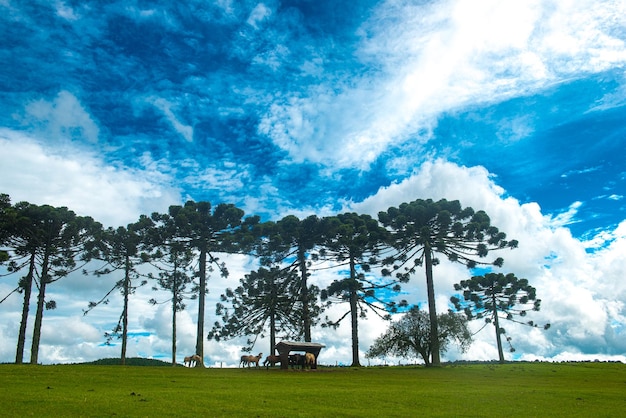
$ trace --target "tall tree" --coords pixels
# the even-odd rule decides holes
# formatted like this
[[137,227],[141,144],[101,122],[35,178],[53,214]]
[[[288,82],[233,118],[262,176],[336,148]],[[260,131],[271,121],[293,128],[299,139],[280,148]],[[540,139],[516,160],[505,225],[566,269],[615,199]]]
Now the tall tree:
[[398,269],[404,266],[404,274],[414,274],[417,266],[424,266],[426,278],[431,332],[432,364],[436,366],[440,365],[440,356],[435,297],[433,273],[433,266],[440,262],[434,255],[439,253],[447,257],[449,261],[461,263],[472,269],[479,264],[492,264],[500,267],[504,261],[501,257],[488,262],[479,261],[489,255],[489,251],[506,248],[516,248],[518,244],[517,240],[506,241],[506,234],[491,224],[489,216],[483,211],[476,212],[470,207],[463,208],[458,201],[448,201],[444,199],[437,202],[419,199],[409,203],[403,203],[398,208],[390,207],[387,211],[379,213],[379,221],[393,232],[390,243],[399,251],[394,258],[390,257],[385,261]]
[[[242,226],[242,219],[244,215],[244,211],[231,204],[220,204],[213,208],[210,203],[205,201],[201,202],[187,201],[184,206],[173,206],[169,207],[169,213],[192,249],[198,253],[198,268],[195,275],[198,279],[197,293],[198,301],[198,314],[196,346],[196,353],[203,359],[204,347],[205,299],[207,291],[207,271],[217,268],[223,278],[228,276],[228,271],[225,263],[220,262],[218,254],[237,251],[238,247],[233,239],[233,232]],[[248,218],[245,225],[254,222],[253,218]],[[196,366],[202,366],[198,362]]]
[[302,308],[298,299],[293,297],[297,290],[299,284],[296,273],[287,269],[282,269],[275,267],[268,269],[261,267],[256,271],[252,271],[240,280],[240,286],[233,290],[229,288],[220,297],[220,301],[216,307],[216,314],[221,317],[222,323],[216,321],[213,328],[208,335],[209,339],[219,340],[243,336],[250,336],[244,351],[252,351],[258,337],[264,338],[266,330],[269,330],[270,348],[270,354],[275,354],[276,334],[281,334],[285,339],[296,338],[302,334],[302,329],[298,314]]
[[[158,275],[149,274],[150,278],[155,279],[159,287],[171,293],[171,297],[165,301],[158,301],[154,298],[149,301],[154,305],[166,302],[171,302],[172,326],[172,366],[176,366],[177,334],[177,313],[185,309],[184,299],[191,297],[187,287],[192,281],[191,265],[193,260],[193,253],[185,240],[185,232],[170,214],[163,214],[153,213],[151,217],[157,227],[152,229],[147,241],[149,246],[153,249],[150,255],[151,264],[158,269]],[[159,290],[154,285],[153,290]]]
[[317,254],[313,251],[320,245],[321,237],[320,220],[317,216],[312,215],[302,220],[291,214],[274,223],[267,223],[262,226],[263,230],[262,234],[266,238],[264,254],[271,264],[287,263],[290,269],[298,271],[300,284],[298,296],[302,307],[301,318],[305,342],[311,342],[311,329],[322,310],[317,304],[317,287],[309,285],[308,280],[310,273],[309,269],[311,262],[317,260]]
[[[400,282],[407,281],[402,277],[397,280],[380,277],[370,278],[364,273],[370,272],[371,265],[378,263],[377,257],[383,246],[387,233],[376,220],[367,215],[359,215],[355,213],[346,213],[323,219],[324,247],[321,252],[324,257],[337,263],[339,268],[348,266],[349,276],[340,280],[336,280],[326,289],[322,291],[322,300],[331,303],[336,301],[348,303],[349,308],[343,316],[335,321],[329,321],[326,325],[337,327],[343,319],[350,315],[352,346],[352,367],[360,367],[359,354],[358,323],[358,317],[366,317],[367,307],[383,318],[390,319],[389,312],[395,312],[397,307],[395,302],[387,298],[383,299],[377,296],[376,292],[384,290],[400,291]],[[407,302],[403,300],[402,305]]]
[[[526,279],[519,279],[512,273],[507,274],[499,273],[489,273],[479,276],[473,276],[470,280],[466,280],[454,285],[454,290],[463,292],[463,300],[456,296],[449,298],[457,310],[463,310],[469,320],[484,319],[486,323],[493,323],[495,330],[500,364],[505,362],[502,345],[501,336],[507,332],[500,325],[500,319],[504,319],[533,327],[538,327],[532,320],[525,322],[515,319],[515,317],[521,318],[526,316],[529,309],[535,311],[540,311],[541,300],[536,298],[536,289],[530,285]],[[547,324],[542,327],[547,330],[551,324]],[[515,350],[511,346],[511,351]],[[510,342],[510,338],[506,339]]]
[[97,306],[103,304],[108,304],[110,295],[116,290],[121,293],[123,300],[123,308],[118,322],[112,331],[105,333],[107,344],[115,337],[121,338],[121,345],[120,362],[123,366],[126,362],[126,353],[127,347],[129,300],[130,296],[135,293],[137,288],[148,283],[145,278],[140,280],[142,274],[137,270],[138,266],[148,261],[148,255],[140,250],[148,229],[154,225],[150,218],[142,216],[137,223],[130,224],[126,227],[110,228],[103,232],[99,244],[100,251],[97,257],[105,261],[105,265],[98,268],[93,273],[99,276],[107,275],[117,271],[123,271],[123,278],[116,281],[112,288],[97,302],[89,302],[88,308],[84,312],[85,316]]
[[[430,361],[434,347],[432,346],[430,320],[430,315],[416,307],[409,310],[400,320],[391,324],[388,330],[376,339],[366,354],[367,358],[385,357],[389,355],[401,357],[421,357],[427,366],[431,366]],[[445,353],[451,343],[456,343],[462,352],[466,351],[472,342],[472,336],[467,326],[468,321],[464,316],[449,312],[438,315],[439,339],[438,349]]]
[[39,259],[39,289],[31,350],[31,364],[37,364],[38,358],[44,308],[53,310],[56,306],[56,301],[46,301],[46,292],[47,286],[61,279],[82,266],[76,265],[79,259],[85,264],[90,258],[90,247],[94,241],[94,236],[102,226],[89,217],[80,217],[65,207],[56,208],[48,205],[37,207],[40,216],[36,219],[41,221],[38,225],[37,237],[38,245],[36,252]]
[[42,243],[41,237],[43,233],[42,225],[45,220],[44,212],[38,206],[23,202],[19,202],[13,209],[11,238],[8,242],[11,248],[12,258],[8,266],[8,272],[12,274],[27,268],[26,274],[19,279],[17,290],[23,294],[22,312],[16,352],[16,364],[22,364],[25,350],[26,334],[33,284],[37,273],[36,269],[40,259],[39,255]]
[[0,252],[0,261],[8,261],[6,275],[11,275],[27,269],[27,273],[18,280],[17,287],[2,299],[0,303],[4,302],[10,295],[16,292],[23,293],[23,304],[16,353],[16,364],[22,364],[23,360],[26,337],[26,331],[33,283],[36,272],[37,251],[38,247],[36,237],[37,229],[34,214],[36,206],[23,202],[11,206],[9,196],[3,193],[0,197],[0,235],[2,248]]

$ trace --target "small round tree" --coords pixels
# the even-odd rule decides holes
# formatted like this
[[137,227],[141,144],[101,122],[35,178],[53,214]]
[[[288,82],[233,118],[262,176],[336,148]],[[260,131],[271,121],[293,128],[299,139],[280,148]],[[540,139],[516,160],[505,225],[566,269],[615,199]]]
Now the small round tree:
[[432,346],[431,339],[430,315],[427,311],[422,311],[417,307],[413,307],[402,319],[391,324],[388,330],[376,339],[366,354],[367,359],[389,355],[404,357],[416,357],[421,356],[427,366],[431,366],[430,359],[434,348],[446,352],[450,343],[456,343],[462,352],[466,351],[472,342],[472,336],[467,326],[468,321],[464,315],[450,312],[438,315],[438,344],[436,348]]

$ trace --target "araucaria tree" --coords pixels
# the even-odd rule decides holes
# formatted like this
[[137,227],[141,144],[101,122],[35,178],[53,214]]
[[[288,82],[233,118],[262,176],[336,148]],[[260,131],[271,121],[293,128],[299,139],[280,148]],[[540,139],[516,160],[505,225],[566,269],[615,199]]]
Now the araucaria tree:
[[[205,201],[199,202],[187,201],[184,206],[170,206],[169,213],[180,232],[181,240],[198,255],[198,267],[195,275],[199,280],[194,292],[198,299],[198,317],[195,353],[204,358],[204,352],[205,295],[208,291],[207,286],[208,277],[207,272],[217,268],[223,278],[229,275],[225,263],[221,262],[216,254],[220,253],[237,251],[240,247],[232,239],[234,230],[241,227],[244,211],[231,204],[220,204],[213,208],[210,203]],[[198,368],[203,364],[197,363]],[[248,223],[253,222],[247,218]]]
[[322,256],[332,262],[336,262],[338,267],[343,268],[348,267],[348,276],[340,280],[336,280],[327,288],[323,290],[321,296],[323,301],[330,303],[337,302],[348,302],[348,309],[342,317],[335,321],[328,321],[326,325],[337,327],[341,321],[349,315],[351,319],[352,353],[352,367],[360,366],[359,356],[358,317],[365,317],[367,308],[385,319],[389,319],[389,313],[397,311],[397,305],[394,301],[377,297],[377,291],[387,290],[397,292],[401,290],[400,283],[406,279],[391,279],[387,277],[369,277],[365,274],[370,272],[371,266],[378,263],[377,257],[384,245],[387,232],[376,220],[367,215],[359,215],[355,213],[347,213],[323,219],[323,248],[321,252]]
[[17,272],[23,268],[27,268],[27,274],[20,279],[19,290],[25,294],[15,363],[21,363],[24,350],[26,326],[28,315],[31,292],[34,285],[38,285],[38,291],[30,360],[31,364],[37,364],[41,337],[41,329],[43,322],[44,309],[55,309],[56,301],[46,299],[46,291],[48,286],[81,267],[78,261],[87,262],[91,255],[90,249],[93,243],[95,233],[101,229],[101,225],[89,217],[81,217],[64,207],[57,208],[47,205],[39,206],[20,201],[10,212],[12,224],[8,226],[9,237],[4,241],[11,247],[12,259],[7,270]]
[[[191,271],[191,265],[193,258],[193,253],[184,240],[184,234],[175,221],[170,215],[154,213],[151,217],[157,227],[152,229],[148,244],[153,250],[150,256],[151,264],[159,270],[157,277],[149,273],[149,277],[155,279],[161,289],[169,291],[172,295],[167,301],[171,302],[172,314],[172,366],[176,366],[177,332],[177,312],[184,310],[185,306],[184,299],[190,296],[187,287],[192,282]],[[153,304],[162,303],[153,298],[149,302]],[[156,286],[152,290],[159,290]]]
[[[522,318],[526,316],[528,310],[540,311],[541,300],[536,298],[536,291],[534,287],[530,286],[527,279],[519,279],[512,273],[507,274],[499,273],[489,273],[481,276],[474,276],[470,280],[466,280],[454,285],[455,291],[463,291],[463,300],[456,296],[451,297],[451,301],[457,310],[463,310],[469,320],[478,319],[484,319],[486,323],[494,323],[500,364],[505,361],[502,346],[501,335],[506,334],[505,329],[500,326],[500,319],[504,319],[533,327],[537,327],[533,320],[525,322],[515,318]],[[547,330],[551,324],[547,324],[542,327]]]
[[[421,356],[426,366],[430,365],[433,348],[431,340],[431,331],[429,315],[415,306],[398,321],[393,323],[386,332],[376,339],[366,354],[367,358],[383,357],[390,355],[404,358]],[[456,343],[462,352],[466,351],[472,342],[472,336],[467,326],[468,320],[462,315],[450,312],[438,315],[438,349],[443,352],[447,351],[448,346],[452,343]]]
[[434,256],[438,253],[443,255],[453,262],[459,262],[472,269],[479,264],[492,264],[500,267],[504,261],[501,257],[490,261],[481,261],[493,250],[508,248],[516,248],[518,243],[515,239],[507,242],[505,233],[499,231],[497,227],[491,225],[489,216],[483,211],[476,212],[470,207],[463,208],[458,201],[448,201],[444,199],[437,202],[419,199],[409,203],[403,203],[398,208],[392,207],[386,211],[378,213],[380,222],[392,232],[390,242],[397,250],[395,257],[389,257],[385,262],[398,270],[404,266],[404,272],[399,274],[409,275],[415,273],[417,266],[424,266],[426,278],[431,331],[432,365],[436,366],[440,365],[440,355],[433,273],[433,267],[440,261]]
[[284,339],[296,338],[302,335],[302,328],[299,314],[302,309],[300,300],[293,296],[298,294],[299,284],[297,273],[288,269],[282,269],[275,267],[268,269],[261,267],[256,271],[252,271],[240,280],[240,286],[233,290],[229,288],[220,297],[220,301],[216,307],[216,314],[222,318],[222,324],[216,321],[213,328],[208,335],[209,339],[219,340],[243,336],[254,337],[248,340],[244,351],[251,351],[258,337],[263,338],[269,329],[270,349],[270,354],[275,354],[276,334],[281,334]]
[[311,342],[311,328],[316,322],[321,310],[316,303],[317,295],[317,287],[309,285],[308,281],[310,274],[309,268],[312,260],[317,260],[317,254],[313,251],[320,243],[320,221],[317,216],[312,215],[302,220],[293,215],[289,215],[275,223],[269,222],[261,226],[264,241],[261,245],[265,248],[258,253],[267,261],[263,264],[279,265],[287,262],[290,270],[299,272],[298,296],[302,308],[301,315],[302,328],[304,333],[304,341]]
[[154,226],[152,220],[143,215],[138,222],[130,224],[126,227],[109,228],[102,233],[97,246],[99,249],[97,257],[106,263],[94,271],[97,276],[108,275],[118,271],[123,272],[123,278],[116,281],[112,288],[97,302],[89,302],[88,309],[84,310],[84,316],[99,305],[108,303],[110,294],[118,290],[123,298],[123,308],[118,322],[112,331],[105,333],[108,345],[114,337],[121,338],[121,346],[120,363],[124,366],[126,359],[127,339],[128,333],[129,299],[130,295],[134,294],[137,288],[147,283],[146,278],[139,280],[142,276],[136,267],[148,261],[147,253],[141,252],[140,248],[148,230]]

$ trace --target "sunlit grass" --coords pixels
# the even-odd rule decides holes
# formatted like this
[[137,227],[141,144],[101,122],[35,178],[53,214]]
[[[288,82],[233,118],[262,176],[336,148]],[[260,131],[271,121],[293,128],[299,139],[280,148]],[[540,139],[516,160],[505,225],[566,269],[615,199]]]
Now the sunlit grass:
[[622,416],[626,406],[626,366],[620,363],[513,363],[509,364],[449,365],[441,368],[405,367],[323,368],[312,371],[289,371],[257,369],[194,369],[159,367],[70,365],[46,366],[0,365],[0,416],[239,416],[268,417],[419,416],[465,417],[596,416],[603,417]]

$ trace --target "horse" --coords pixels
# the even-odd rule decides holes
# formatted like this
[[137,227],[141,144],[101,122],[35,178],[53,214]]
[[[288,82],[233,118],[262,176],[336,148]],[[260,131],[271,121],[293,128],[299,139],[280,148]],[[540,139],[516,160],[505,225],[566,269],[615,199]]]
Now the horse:
[[293,355],[289,355],[289,363],[292,367],[293,368],[298,368],[298,367],[302,368],[304,365],[304,356],[300,354],[295,354]]
[[242,355],[240,360],[239,367],[245,366],[248,365],[248,360],[249,356],[247,355]]
[[315,356],[314,354],[310,353],[306,353],[304,357],[304,367],[308,366],[310,370],[313,366],[314,366],[316,361]]
[[192,356],[188,356],[184,357],[184,363],[186,367],[194,367],[199,363],[203,363],[203,361],[201,357],[197,354],[193,354]]
[[247,362],[249,368],[251,363],[255,363],[255,367],[259,368],[259,362],[262,357],[263,353],[259,353],[259,355],[257,356],[251,356],[253,355],[247,356]]
[[266,366],[266,369],[268,369],[270,364],[273,368],[274,367],[276,363],[281,363],[280,356],[272,355],[268,355],[265,360],[263,364],[264,365]]
[[202,364],[203,366],[203,359],[197,354],[193,354],[195,355],[191,356],[191,360],[194,364],[195,367],[198,364]]

